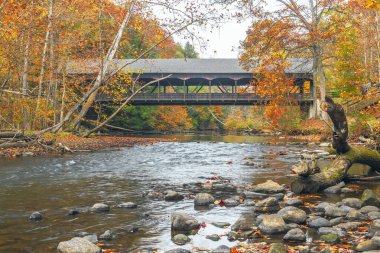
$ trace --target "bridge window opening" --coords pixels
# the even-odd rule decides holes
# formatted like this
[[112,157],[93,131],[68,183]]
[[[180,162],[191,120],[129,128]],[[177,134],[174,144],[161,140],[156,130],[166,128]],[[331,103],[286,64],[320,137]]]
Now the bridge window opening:
[[305,81],[303,85],[304,89],[304,93],[306,94],[310,94],[311,92],[311,83],[308,79],[307,81]]

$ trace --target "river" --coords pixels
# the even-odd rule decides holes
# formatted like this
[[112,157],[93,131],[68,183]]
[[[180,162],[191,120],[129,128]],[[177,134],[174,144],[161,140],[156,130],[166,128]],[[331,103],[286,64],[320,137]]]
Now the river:
[[[122,252],[133,250],[154,249],[167,250],[179,247],[171,241],[170,216],[174,211],[182,210],[209,224],[214,221],[235,222],[241,214],[252,208],[242,205],[232,208],[218,207],[208,210],[195,210],[193,200],[186,197],[184,201],[170,202],[145,198],[143,194],[151,190],[175,190],[188,195],[186,186],[205,181],[209,178],[219,176],[229,180],[236,185],[258,183],[270,179],[280,183],[287,183],[291,166],[298,161],[301,153],[305,152],[306,146],[283,144],[275,145],[263,144],[265,137],[219,136],[175,136],[179,142],[161,142],[151,145],[142,145],[118,150],[58,156],[52,156],[10,159],[0,159],[0,252],[14,253],[25,252],[55,252],[58,243],[84,232],[100,234],[109,229],[115,231],[117,238],[108,243],[109,248],[114,248]],[[188,249],[192,247],[214,248],[222,244],[230,246],[236,245],[225,238],[217,242],[205,239],[205,234],[222,233],[227,231],[210,225],[192,237],[192,245],[182,246]],[[71,208],[88,207],[100,202],[106,203],[111,207],[111,211],[105,214],[88,212],[69,217],[68,212]],[[28,217],[34,210],[44,213],[44,219],[39,222],[30,221]],[[128,209],[116,208],[117,204],[130,201],[137,203],[138,209]],[[254,164],[243,165],[248,156]],[[131,226],[140,228],[137,232],[131,233]]]

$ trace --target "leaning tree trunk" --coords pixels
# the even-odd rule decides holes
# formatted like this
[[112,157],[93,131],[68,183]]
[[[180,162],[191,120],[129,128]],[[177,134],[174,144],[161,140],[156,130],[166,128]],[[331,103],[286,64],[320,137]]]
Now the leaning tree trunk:
[[304,174],[303,176],[299,175],[291,184],[291,190],[296,193],[314,193],[322,190],[328,187],[335,185],[341,181],[346,177],[348,169],[355,163],[359,163],[369,165],[373,169],[380,170],[380,155],[377,151],[362,147],[352,147],[347,143],[348,131],[348,126],[345,113],[341,105],[335,103],[330,97],[325,97],[326,102],[321,105],[321,109],[327,112],[333,123],[334,128],[332,144],[338,155],[338,156],[329,167],[322,169],[319,173],[312,175]]

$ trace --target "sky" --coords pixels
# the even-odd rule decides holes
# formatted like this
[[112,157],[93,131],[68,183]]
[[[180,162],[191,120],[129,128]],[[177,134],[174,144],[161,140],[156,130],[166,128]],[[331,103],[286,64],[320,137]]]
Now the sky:
[[[223,24],[218,28],[212,31],[207,30],[200,31],[200,35],[204,40],[207,44],[201,47],[197,41],[189,41],[194,45],[196,50],[199,54],[201,58],[238,58],[240,42],[244,40],[246,36],[246,32],[251,22],[247,20],[239,24],[236,20],[232,20]],[[174,39],[179,42],[183,45],[187,42],[179,37]]]

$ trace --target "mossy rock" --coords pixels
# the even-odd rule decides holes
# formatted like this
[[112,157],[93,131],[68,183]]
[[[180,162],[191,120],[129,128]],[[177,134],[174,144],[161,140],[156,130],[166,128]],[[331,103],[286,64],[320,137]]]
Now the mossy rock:
[[370,189],[366,189],[363,193],[361,198],[362,206],[373,206],[380,207],[380,200],[378,196],[371,190]]
[[325,241],[327,243],[338,243],[340,240],[338,235],[334,234],[324,234],[326,235],[322,235],[320,238],[320,240]]
[[288,252],[284,244],[280,243],[273,243],[270,245],[269,252],[267,253],[286,253]]

